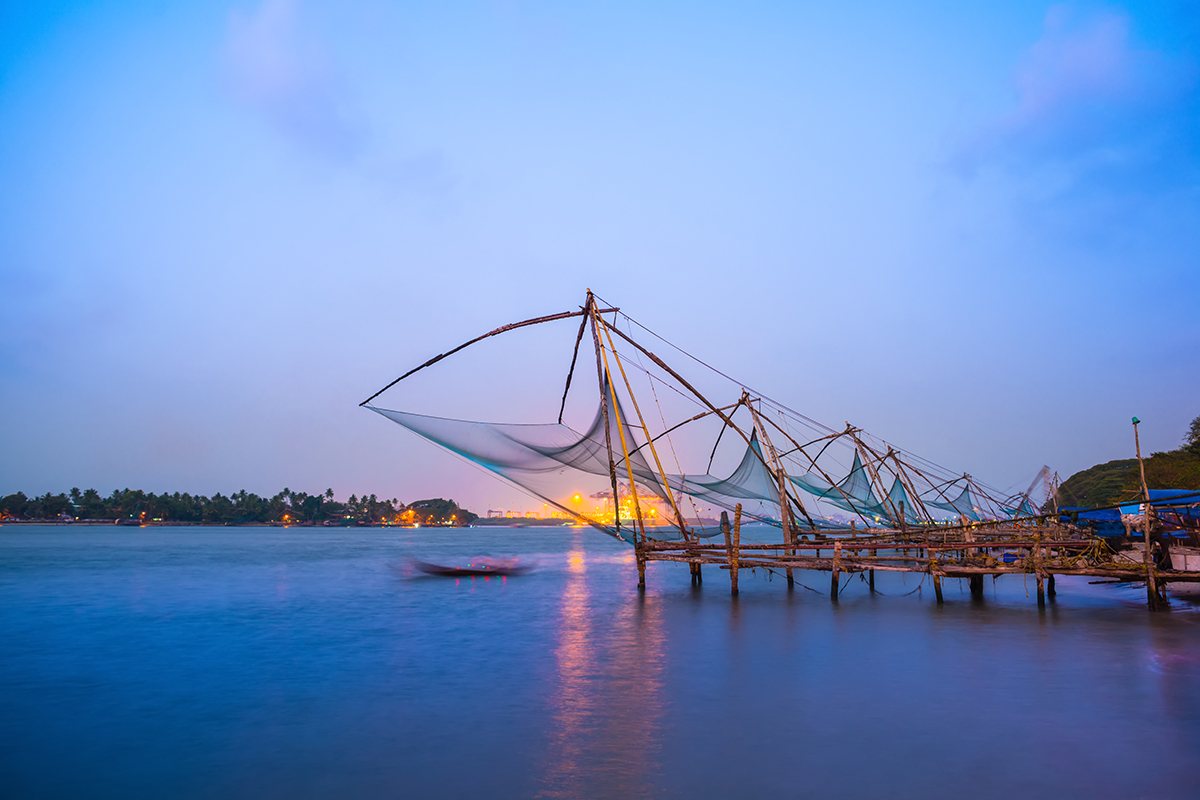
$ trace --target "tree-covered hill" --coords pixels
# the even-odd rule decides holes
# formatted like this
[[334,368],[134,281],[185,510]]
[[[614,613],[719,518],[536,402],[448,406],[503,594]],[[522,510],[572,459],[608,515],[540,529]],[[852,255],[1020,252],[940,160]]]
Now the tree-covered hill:
[[[1059,489],[1058,502],[1060,506],[1084,506],[1089,507],[1106,506],[1124,502],[1134,502],[1141,498],[1141,486],[1137,460],[1132,458],[1107,462],[1072,475]],[[1185,436],[1183,446],[1173,451],[1155,453],[1145,459],[1146,481],[1149,489],[1177,489],[1200,490],[1200,417],[1196,417]]]

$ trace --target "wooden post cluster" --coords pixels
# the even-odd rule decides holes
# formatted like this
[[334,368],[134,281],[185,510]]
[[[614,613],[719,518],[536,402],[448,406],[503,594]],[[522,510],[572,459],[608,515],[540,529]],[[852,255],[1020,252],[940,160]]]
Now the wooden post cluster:
[[727,512],[722,512],[722,529],[724,533],[726,546],[731,585],[731,596],[738,597],[738,580],[741,518],[742,506],[739,502],[735,507],[734,525],[731,533],[729,526]]
[[842,544],[840,540],[835,542],[834,547],[834,553],[831,583],[831,597],[834,601],[838,600],[840,581]]

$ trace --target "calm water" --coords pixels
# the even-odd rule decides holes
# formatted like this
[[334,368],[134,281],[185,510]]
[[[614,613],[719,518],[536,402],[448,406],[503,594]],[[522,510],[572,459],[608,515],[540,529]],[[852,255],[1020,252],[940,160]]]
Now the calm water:
[[[746,574],[739,602],[730,601],[725,573],[708,567],[702,589],[693,589],[684,565],[652,564],[646,596],[638,597],[631,550],[596,532],[564,529],[478,529],[465,531],[48,528],[0,527],[0,797],[289,797],[1108,797],[1195,798],[1200,793],[1200,613],[1186,601],[1164,615],[1145,612],[1140,591],[1060,579],[1058,600],[1042,612],[1019,578],[990,582],[982,605],[951,580],[942,608],[916,578],[880,575],[876,597],[856,578],[832,605],[825,574],[799,573],[820,594]],[[456,581],[408,574],[406,556],[452,561],[486,553],[537,558],[540,568],[526,577]]]

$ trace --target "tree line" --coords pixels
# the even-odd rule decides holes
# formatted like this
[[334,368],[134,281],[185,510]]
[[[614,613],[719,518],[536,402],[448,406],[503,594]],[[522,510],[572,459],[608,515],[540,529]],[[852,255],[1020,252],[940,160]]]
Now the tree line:
[[375,495],[351,496],[345,503],[335,500],[332,488],[318,494],[294,492],[287,488],[271,497],[264,497],[242,490],[227,496],[218,493],[210,497],[179,492],[158,494],[128,489],[116,490],[106,498],[94,489],[72,488],[69,493],[49,493],[31,498],[20,492],[0,498],[0,519],[61,521],[80,520],[127,522],[178,522],[214,524],[391,524],[425,525],[471,524],[478,516],[450,501],[440,498],[419,501],[406,505],[397,499],[380,499]]
[[[1142,497],[1140,472],[1136,458],[1116,460],[1094,466],[1073,475],[1059,487],[1058,502],[1060,506],[1098,507],[1127,502],[1135,502]],[[1190,423],[1179,448],[1165,452],[1154,452],[1144,460],[1146,482],[1150,489],[1200,490],[1200,415]]]

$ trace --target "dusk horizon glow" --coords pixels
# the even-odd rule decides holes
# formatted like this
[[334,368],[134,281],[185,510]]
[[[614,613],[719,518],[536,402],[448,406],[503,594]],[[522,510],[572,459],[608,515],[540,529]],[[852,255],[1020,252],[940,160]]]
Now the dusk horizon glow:
[[[578,308],[588,288],[686,351],[811,418],[839,429],[848,421],[894,444],[1001,489],[1023,490],[1044,463],[1061,476],[1134,453],[1130,417],[1140,417],[1143,454],[1178,448],[1200,402],[1200,16],[1187,3],[1013,3],[967,8],[951,3],[756,4],[702,9],[678,4],[556,8],[538,3],[411,4],[272,0],[224,4],[12,3],[0,16],[0,425],[0,496],[86,489],[274,494],[282,488],[416,500],[444,496],[481,515],[489,508],[538,511],[535,501],[357,405],[424,360],[505,323]],[[515,332],[462,352],[378,398],[386,408],[490,421],[553,422],[578,323],[566,320],[538,333]],[[581,416],[596,393],[594,370],[571,389]]]

